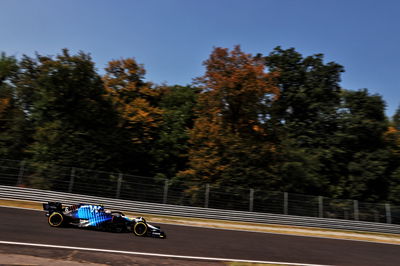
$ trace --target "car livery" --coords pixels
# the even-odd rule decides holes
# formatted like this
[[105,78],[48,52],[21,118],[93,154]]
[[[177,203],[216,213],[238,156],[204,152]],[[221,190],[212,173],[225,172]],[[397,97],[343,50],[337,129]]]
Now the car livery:
[[146,220],[142,217],[134,218],[130,218],[121,213],[123,212],[106,210],[102,205],[84,204],[76,204],[65,207],[64,208],[60,202],[49,202],[43,204],[43,208],[46,212],[46,216],[48,217],[48,222],[50,226],[55,227],[70,226],[82,228],[90,228],[107,231],[116,232],[132,232],[137,236],[147,236],[161,238],[166,238],[166,234],[158,226],[154,226],[146,222]]

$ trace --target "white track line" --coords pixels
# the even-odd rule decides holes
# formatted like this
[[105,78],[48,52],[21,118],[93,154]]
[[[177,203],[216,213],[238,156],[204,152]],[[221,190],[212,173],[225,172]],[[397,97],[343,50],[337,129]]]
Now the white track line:
[[184,259],[188,259],[208,261],[224,261],[252,263],[274,264],[281,265],[306,266],[325,266],[327,265],[309,264],[301,263],[279,262],[265,261],[247,260],[224,258],[201,257],[193,256],[173,255],[167,254],[147,253],[141,252],[125,251],[115,250],[101,249],[78,247],[43,244],[31,243],[18,242],[4,241],[0,241],[0,244],[12,245],[40,247],[51,248],[65,249],[76,250],[88,251],[101,252],[134,255],[148,256],[161,257],[173,258]]

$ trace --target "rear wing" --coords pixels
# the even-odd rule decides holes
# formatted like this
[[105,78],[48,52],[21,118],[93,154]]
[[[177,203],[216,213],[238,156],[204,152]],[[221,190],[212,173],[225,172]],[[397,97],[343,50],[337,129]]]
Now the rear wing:
[[57,211],[60,212],[62,211],[62,203],[58,202],[50,202],[46,203],[43,203],[43,210],[48,211],[50,213]]

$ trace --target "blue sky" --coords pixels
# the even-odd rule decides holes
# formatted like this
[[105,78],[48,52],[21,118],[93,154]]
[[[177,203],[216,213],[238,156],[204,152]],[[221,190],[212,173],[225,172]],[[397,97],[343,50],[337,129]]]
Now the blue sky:
[[100,72],[111,59],[133,57],[145,66],[147,79],[156,83],[161,83],[186,85],[205,71],[201,63],[207,59],[214,47],[224,47],[231,48],[237,44],[241,45],[243,51],[254,54],[258,53],[267,54],[275,47],[279,45],[285,48],[293,47],[305,56],[323,52],[327,61],[334,61],[344,66],[346,71],[342,76],[342,87],[353,90],[367,88],[373,93],[381,94],[388,105],[387,114],[391,116],[400,103],[400,53],[396,52],[400,47],[400,1],[391,0],[211,0],[69,0],[0,0],[0,51],[19,57],[24,54],[31,56],[36,52],[46,55],[58,54],[62,48],[68,48],[74,53],[80,50],[90,53]]

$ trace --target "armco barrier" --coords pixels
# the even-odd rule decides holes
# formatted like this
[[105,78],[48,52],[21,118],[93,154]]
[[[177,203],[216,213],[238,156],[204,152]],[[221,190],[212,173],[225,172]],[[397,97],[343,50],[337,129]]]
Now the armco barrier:
[[366,202],[355,199],[341,199],[322,196],[300,194],[288,191],[271,191],[260,188],[255,188],[204,183],[199,181],[187,180],[183,183],[177,181],[179,180],[157,177],[146,177],[122,173],[99,171],[92,169],[85,169],[73,167],[66,167],[55,165],[48,165],[44,168],[40,168],[36,165],[25,161],[6,160],[0,158],[0,185],[9,186],[29,187],[44,189],[40,186],[46,185],[48,190],[110,198],[117,198],[131,201],[146,202],[197,207],[265,213],[273,214],[351,220],[377,223],[400,224],[400,207],[390,202]]
[[140,213],[197,218],[215,219],[233,221],[250,222],[268,224],[275,224],[295,226],[315,227],[320,228],[373,232],[400,234],[400,225],[357,221],[297,216],[249,212],[193,207],[141,202],[99,197],[35,189],[7,186],[0,186],[0,198],[27,200],[43,202],[52,201],[59,201],[66,204],[82,203],[97,204],[102,204],[107,208]]

